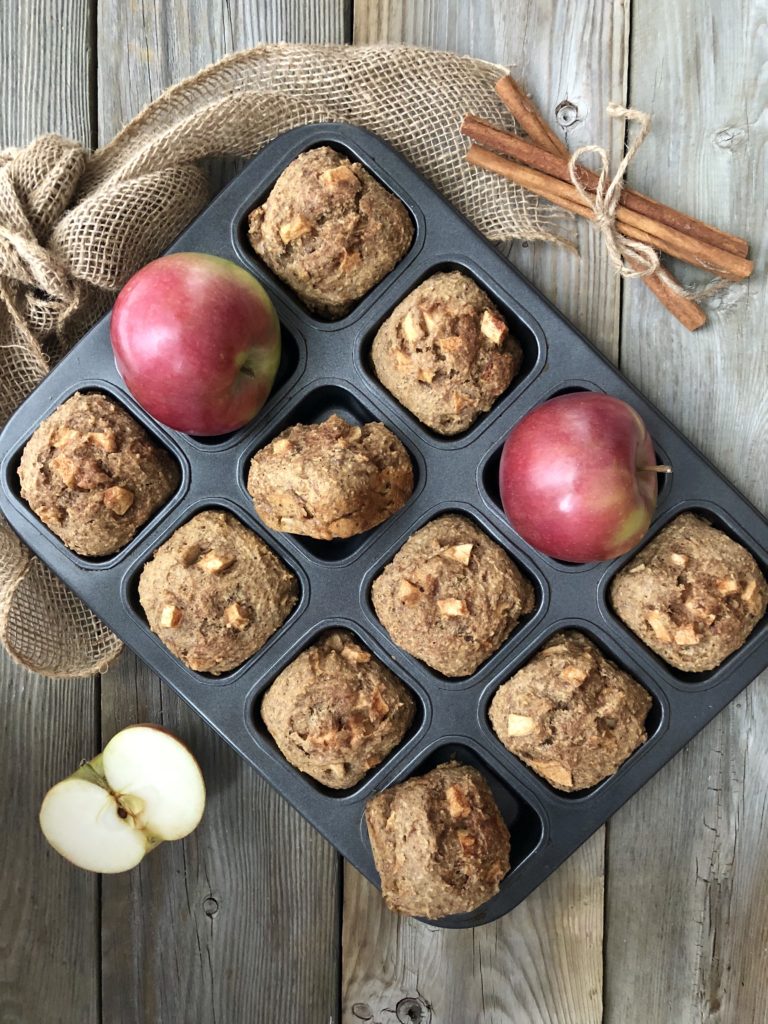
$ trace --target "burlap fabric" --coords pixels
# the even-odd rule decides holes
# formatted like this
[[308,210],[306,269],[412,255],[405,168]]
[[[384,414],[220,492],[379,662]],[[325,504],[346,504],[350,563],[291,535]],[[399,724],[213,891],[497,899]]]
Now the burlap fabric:
[[[493,93],[493,83],[506,68],[451,54],[406,47],[315,47],[282,45],[264,46],[229,57],[165,92],[99,151],[89,155],[76,143],[50,134],[23,148],[0,151],[0,425],[79,337],[108,309],[117,290],[140,266],[161,252],[206,203],[209,188],[199,162],[214,155],[250,156],[279,133],[298,125],[328,120],[353,122],[389,140],[490,238],[554,239],[562,215],[502,180],[467,165],[457,123],[466,110],[510,127],[512,122]],[[32,555],[0,519],[0,638],[15,659],[40,673],[60,676],[85,675],[104,669],[119,652],[121,642]]]

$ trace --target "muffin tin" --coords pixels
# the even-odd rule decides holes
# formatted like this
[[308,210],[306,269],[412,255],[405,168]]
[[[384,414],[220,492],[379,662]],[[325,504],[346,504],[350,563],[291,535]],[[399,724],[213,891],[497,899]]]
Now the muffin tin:
[[[0,438],[0,510],[34,552],[371,881],[378,883],[363,818],[366,797],[452,757],[478,767],[488,779],[512,835],[512,867],[497,896],[474,912],[434,922],[443,927],[468,927],[492,921],[519,903],[768,664],[767,616],[744,645],[713,672],[680,673],[655,656],[613,615],[606,596],[611,579],[632,553],[610,562],[570,566],[535,552],[511,529],[503,514],[496,481],[501,447],[510,428],[530,409],[555,394],[576,390],[604,391],[630,402],[648,424],[661,462],[671,463],[675,473],[663,479],[651,536],[684,509],[697,511],[749,549],[765,571],[768,563],[768,524],[676,429],[625,380],[496,250],[383,141],[351,125],[321,124],[294,129],[267,146],[178,239],[171,250],[200,250],[234,259],[252,272],[270,291],[282,323],[284,344],[280,371],[268,404],[250,426],[223,438],[195,439],[170,431],[146,415],[122,385],[111,353],[108,315],[94,327],[15,413]],[[325,143],[360,161],[407,206],[416,228],[412,246],[398,266],[342,319],[330,323],[311,315],[249,250],[246,214],[266,196],[279,173],[302,151]],[[136,595],[141,566],[176,527],[204,508],[228,509],[264,539],[298,576],[302,596],[284,626],[241,667],[218,678],[193,672],[176,659],[150,631]],[[101,559],[80,557],[67,550],[20,499],[17,469],[23,446],[39,422],[76,390],[106,392],[133,414],[179,462],[182,482],[171,499],[118,554]],[[371,581],[417,528],[447,510],[467,514],[510,554],[536,586],[536,609],[471,677],[448,680],[394,645],[375,616],[370,599]],[[568,627],[581,630],[652,693],[647,740],[613,776],[586,792],[559,793],[504,749],[491,730],[486,711],[495,690],[555,632]],[[420,424],[376,381],[368,358],[373,335],[395,305],[432,272],[460,268],[476,280],[496,302],[525,351],[521,372],[493,408],[457,438],[442,438]],[[413,691],[417,705],[415,721],[401,745],[353,790],[331,791],[298,772],[284,760],[259,719],[260,698],[280,670],[327,628],[346,626]],[[324,542],[268,531],[255,516],[245,485],[250,455],[289,424],[322,420],[334,411],[353,421],[381,420],[397,433],[411,454],[415,472],[415,492],[402,510],[374,530],[346,541]]]

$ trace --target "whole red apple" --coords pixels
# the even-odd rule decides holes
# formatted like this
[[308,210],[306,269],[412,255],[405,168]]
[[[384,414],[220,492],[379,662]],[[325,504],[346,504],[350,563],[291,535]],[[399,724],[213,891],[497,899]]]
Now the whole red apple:
[[280,325],[268,295],[252,275],[227,259],[201,253],[187,252],[165,255],[145,266],[130,278],[119,294],[111,318],[111,338],[117,367],[132,395],[151,416],[176,430],[195,435],[217,435],[237,429],[251,420],[262,407],[270,392],[280,359]]
[[658,469],[652,440],[639,414],[622,400],[603,394],[584,392],[558,396],[533,409],[511,431],[503,448],[500,470],[500,491],[505,512],[515,530],[534,548],[557,559],[576,563],[611,559],[633,547],[646,534],[656,503]]

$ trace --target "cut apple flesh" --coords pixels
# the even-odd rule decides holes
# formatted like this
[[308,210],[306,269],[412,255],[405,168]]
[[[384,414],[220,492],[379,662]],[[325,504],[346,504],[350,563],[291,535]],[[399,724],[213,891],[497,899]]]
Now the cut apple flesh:
[[81,868],[104,873],[120,872],[135,867],[147,852],[162,841],[182,838],[194,829],[201,819],[205,804],[205,785],[195,758],[183,744],[164,730],[151,726],[134,726],[121,731],[107,745],[104,752],[48,791],[42,803],[39,820],[44,835],[57,852]]
[[199,767],[191,752],[171,734],[151,726],[134,726],[122,730],[111,739],[103,751],[103,770],[109,788],[123,800],[124,806],[132,815],[136,825],[158,840],[175,840],[187,835],[199,824],[205,805],[205,787]]
[[100,785],[75,777],[71,777],[55,785],[45,796],[40,813],[40,825],[46,838],[56,851],[76,865],[87,870],[105,873],[113,873],[128,870],[140,862],[151,844],[145,832],[136,829],[128,816],[122,817],[117,799]]

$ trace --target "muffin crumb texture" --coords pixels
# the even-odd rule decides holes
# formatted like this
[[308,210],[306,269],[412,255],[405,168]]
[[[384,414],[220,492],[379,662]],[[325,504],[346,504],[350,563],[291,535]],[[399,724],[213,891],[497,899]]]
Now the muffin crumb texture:
[[533,611],[535,603],[533,587],[502,548],[464,515],[449,514],[438,517],[411,536],[373,584],[372,599],[376,613],[396,644],[444,675],[454,677],[470,675],[502,645],[522,616]]
[[542,649],[495,693],[489,713],[494,732],[506,748],[557,789],[570,792],[591,787],[615,773],[623,762],[647,739],[645,721],[652,704],[650,694],[625,672],[605,657],[588,638],[574,630],[553,635]]
[[249,239],[255,252],[285,284],[291,288],[311,311],[333,320],[342,317],[403,258],[413,240],[413,225],[402,202],[375,180],[361,164],[351,161],[329,147],[319,147],[300,154],[280,175],[264,204],[249,213]]
[[256,513],[272,529],[327,540],[351,537],[379,525],[402,507],[411,495],[414,484],[411,460],[402,442],[384,424],[373,422],[357,426],[334,414],[323,423],[291,426],[253,456],[247,484]]
[[414,717],[414,701],[405,686],[348,631],[339,629],[325,634],[284,669],[267,690],[261,705],[262,719],[282,753],[293,766],[331,789],[345,789],[356,785],[401,742]]
[[378,378],[397,400],[422,422],[442,435],[454,435],[466,431],[480,414],[489,410],[519,371],[523,351],[489,296],[470,278],[460,271],[435,273],[401,301],[379,330],[373,342],[371,356]]
[[81,555],[96,557],[112,554],[126,545],[159,507],[169,499],[179,484],[179,469],[169,453],[155,444],[146,431],[128,412],[104,395],[97,393],[75,393],[39,425],[25,446],[18,470],[22,496],[35,514],[72,550]]
[[610,597],[614,610],[648,647],[671,665],[684,671],[697,672],[712,670],[742,646],[764,614],[768,600],[768,584],[755,559],[743,546],[695,514],[683,513],[660,531],[616,576],[611,586]]
[[476,768],[450,761],[425,774],[383,791],[367,801],[365,816],[375,863],[380,876],[383,898],[390,909],[409,915],[437,919],[474,910],[494,896],[510,867],[510,835],[487,782]]
[[264,542],[232,515],[225,512],[203,511],[177,529],[143,568],[139,583],[139,597],[150,627],[176,656],[193,670],[217,675],[234,669],[263,646],[272,634],[281,626],[298,600],[298,580]]

